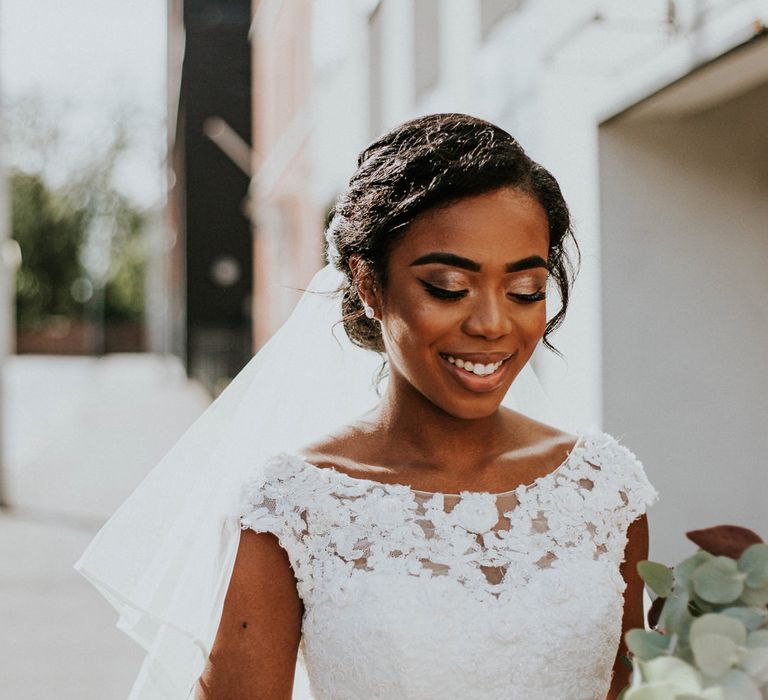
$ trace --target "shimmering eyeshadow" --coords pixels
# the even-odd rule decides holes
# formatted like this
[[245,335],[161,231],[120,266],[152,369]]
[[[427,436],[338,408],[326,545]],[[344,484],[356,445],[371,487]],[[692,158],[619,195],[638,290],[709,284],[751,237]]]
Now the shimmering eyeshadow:
[[[459,299],[465,296],[469,290],[451,290],[436,286],[424,280],[419,279],[419,281],[425,288],[428,293],[437,298],[444,299]],[[514,297],[520,301],[527,302],[539,301],[546,298],[545,290],[541,289],[531,293],[508,292],[509,295]]]

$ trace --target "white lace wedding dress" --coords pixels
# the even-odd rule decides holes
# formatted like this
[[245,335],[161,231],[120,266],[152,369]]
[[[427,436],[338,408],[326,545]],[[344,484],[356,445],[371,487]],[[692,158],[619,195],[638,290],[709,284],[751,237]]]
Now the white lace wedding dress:
[[619,572],[625,547],[627,526],[659,498],[635,455],[606,432],[585,430],[567,458],[554,472],[503,494],[465,491],[457,495],[417,491],[403,484],[388,485],[312,465],[297,454],[278,454],[244,487],[241,527],[275,533],[290,559],[305,609],[300,651],[314,697],[320,700],[407,699],[445,699],[605,700],[620,637],[625,583]]

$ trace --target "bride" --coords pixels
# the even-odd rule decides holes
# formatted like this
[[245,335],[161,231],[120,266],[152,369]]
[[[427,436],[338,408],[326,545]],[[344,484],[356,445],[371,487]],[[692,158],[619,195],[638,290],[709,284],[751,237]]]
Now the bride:
[[[634,567],[648,552],[647,508],[658,498],[637,457],[613,437],[591,426],[571,433],[534,416],[535,401],[522,398],[532,352],[564,321],[573,275],[567,247],[573,240],[567,207],[553,175],[529,158],[510,134],[487,122],[464,114],[434,114],[405,122],[366,147],[327,230],[329,265],[313,282],[301,303],[329,307],[328,282],[339,283],[340,318],[346,337],[339,364],[326,353],[329,319],[306,308],[261,353],[261,377],[208,409],[220,416],[219,426],[197,427],[197,444],[207,455],[187,454],[208,467],[190,475],[192,493],[166,522],[174,538],[146,532],[126,545],[129,517],[150,509],[137,501],[99,542],[94,541],[77,566],[121,610],[121,627],[146,646],[149,655],[131,698],[188,697],[205,700],[291,697],[297,658],[304,662],[315,698],[505,698],[591,700],[616,697],[629,678],[623,632],[643,625],[643,584]],[[104,563],[107,549],[130,546],[127,556],[154,537],[161,540],[132,588]],[[220,442],[224,417],[236,417],[251,441],[260,440],[262,460],[242,459],[243,450]],[[373,404],[369,361],[378,354],[384,359]],[[548,320],[545,298],[556,287],[562,306]],[[165,472],[184,461],[180,452],[167,460]],[[239,468],[220,460],[224,454],[240,456]],[[144,483],[138,490],[161,492],[160,484]],[[204,435],[222,449],[205,448]],[[226,529],[234,517],[239,537]],[[214,514],[229,509],[216,527]]]

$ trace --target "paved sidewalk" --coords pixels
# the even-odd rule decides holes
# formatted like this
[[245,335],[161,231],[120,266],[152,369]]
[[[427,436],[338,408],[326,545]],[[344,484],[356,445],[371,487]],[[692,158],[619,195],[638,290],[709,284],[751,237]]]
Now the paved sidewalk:
[[178,360],[149,355],[124,354],[99,358],[27,356],[11,357],[4,369],[5,486],[8,499],[17,507],[0,516],[0,700],[124,700],[142,660],[141,648],[115,627],[116,612],[72,567],[98,528],[211,401],[203,387],[187,380]]

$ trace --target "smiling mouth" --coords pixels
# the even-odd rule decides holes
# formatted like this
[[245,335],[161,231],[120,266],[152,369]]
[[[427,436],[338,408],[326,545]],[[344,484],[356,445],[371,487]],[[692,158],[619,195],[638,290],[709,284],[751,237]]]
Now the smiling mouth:
[[514,353],[511,353],[494,362],[485,363],[468,361],[448,354],[440,353],[443,358],[467,375],[473,375],[483,377],[495,374],[499,369]]

